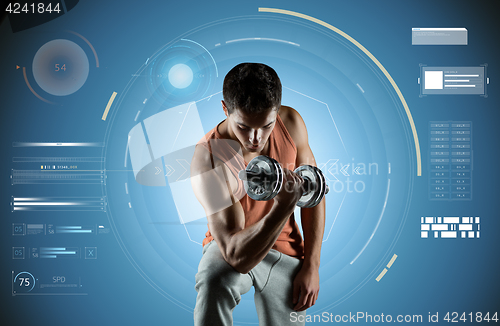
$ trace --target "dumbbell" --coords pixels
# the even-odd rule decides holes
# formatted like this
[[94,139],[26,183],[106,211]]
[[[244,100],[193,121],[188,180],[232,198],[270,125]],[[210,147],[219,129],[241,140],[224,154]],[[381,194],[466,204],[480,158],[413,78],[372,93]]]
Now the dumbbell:
[[[264,155],[256,157],[249,162],[245,170],[241,170],[237,176],[243,181],[246,192],[250,198],[260,201],[266,201],[275,197],[280,191],[283,185],[283,169],[275,159]],[[294,170],[304,181],[303,188],[303,193],[296,206],[308,208],[319,204],[325,195],[329,192],[329,188],[325,181],[324,175],[320,169],[314,166],[308,165],[303,165]]]

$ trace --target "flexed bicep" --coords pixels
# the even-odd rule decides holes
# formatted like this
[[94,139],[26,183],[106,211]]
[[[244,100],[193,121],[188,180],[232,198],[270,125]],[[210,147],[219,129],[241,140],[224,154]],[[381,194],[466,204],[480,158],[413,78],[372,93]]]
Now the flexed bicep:
[[203,207],[207,216],[207,217],[223,210],[234,204],[235,199],[232,193],[229,180],[223,166],[219,164],[219,166],[204,172],[191,176],[191,184],[194,192],[197,198]]
[[195,194],[205,211],[209,225],[211,234],[217,242],[221,250],[222,255],[226,258],[227,254],[227,245],[230,241],[230,237],[235,233],[243,229],[245,224],[244,213],[243,209],[237,198],[233,193],[237,186],[237,182],[230,170],[224,163],[216,162],[215,167],[212,167],[213,158],[202,147],[195,152],[195,159],[191,166],[191,184]]

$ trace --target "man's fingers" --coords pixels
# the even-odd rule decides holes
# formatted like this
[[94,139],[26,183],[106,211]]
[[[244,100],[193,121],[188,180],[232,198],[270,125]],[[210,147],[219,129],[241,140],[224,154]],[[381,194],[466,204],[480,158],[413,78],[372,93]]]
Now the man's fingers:
[[315,293],[311,293],[309,296],[309,298],[306,309],[310,308],[311,307],[315,304],[316,298],[316,297]]
[[307,307],[306,306],[310,296],[311,295],[305,292],[306,291],[301,291],[300,299],[296,306],[295,305],[294,310],[299,311],[301,311],[307,309]]
[[[309,308],[315,304],[315,296],[313,293],[309,293],[306,297],[306,298],[303,305],[297,309],[297,311],[301,311],[305,310]],[[302,300],[301,301],[302,303]]]
[[302,311],[314,306],[318,296],[318,292],[305,292],[305,290],[300,292],[300,299],[297,303],[293,309],[297,311]]
[[298,311],[302,311],[306,309],[307,309],[306,303],[304,302],[303,301],[301,296],[301,299],[299,303],[294,307],[294,310]]

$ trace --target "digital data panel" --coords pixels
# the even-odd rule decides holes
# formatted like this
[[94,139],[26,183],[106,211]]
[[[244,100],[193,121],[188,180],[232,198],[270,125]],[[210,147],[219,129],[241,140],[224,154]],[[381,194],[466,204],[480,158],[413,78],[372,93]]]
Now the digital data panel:
[[486,95],[486,86],[487,82],[485,66],[477,67],[430,67],[422,66],[422,78],[423,81],[421,93],[424,95]]

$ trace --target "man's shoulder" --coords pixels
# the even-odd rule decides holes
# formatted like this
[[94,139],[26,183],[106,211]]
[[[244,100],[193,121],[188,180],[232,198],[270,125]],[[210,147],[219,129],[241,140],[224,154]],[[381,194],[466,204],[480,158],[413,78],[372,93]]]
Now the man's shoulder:
[[307,132],[306,127],[301,115],[294,109],[288,106],[284,106],[282,105],[279,111],[279,115],[285,126],[287,130],[297,146],[300,146],[305,140],[307,143]]
[[220,139],[217,135],[217,129],[218,125],[216,125],[199,140],[195,146],[191,164],[191,173],[198,174],[205,172],[213,168],[214,161],[213,150],[212,145],[214,141]]
[[238,160],[232,159],[235,157],[242,157],[241,150],[239,143],[231,139],[215,137],[211,137],[198,142],[194,150],[191,165],[191,172],[195,175],[208,171],[220,165],[233,165],[238,163]]
[[191,175],[197,175],[212,169],[212,159],[211,154],[208,148],[206,143],[199,142],[196,146],[193,155],[192,161],[190,167],[191,171]]

